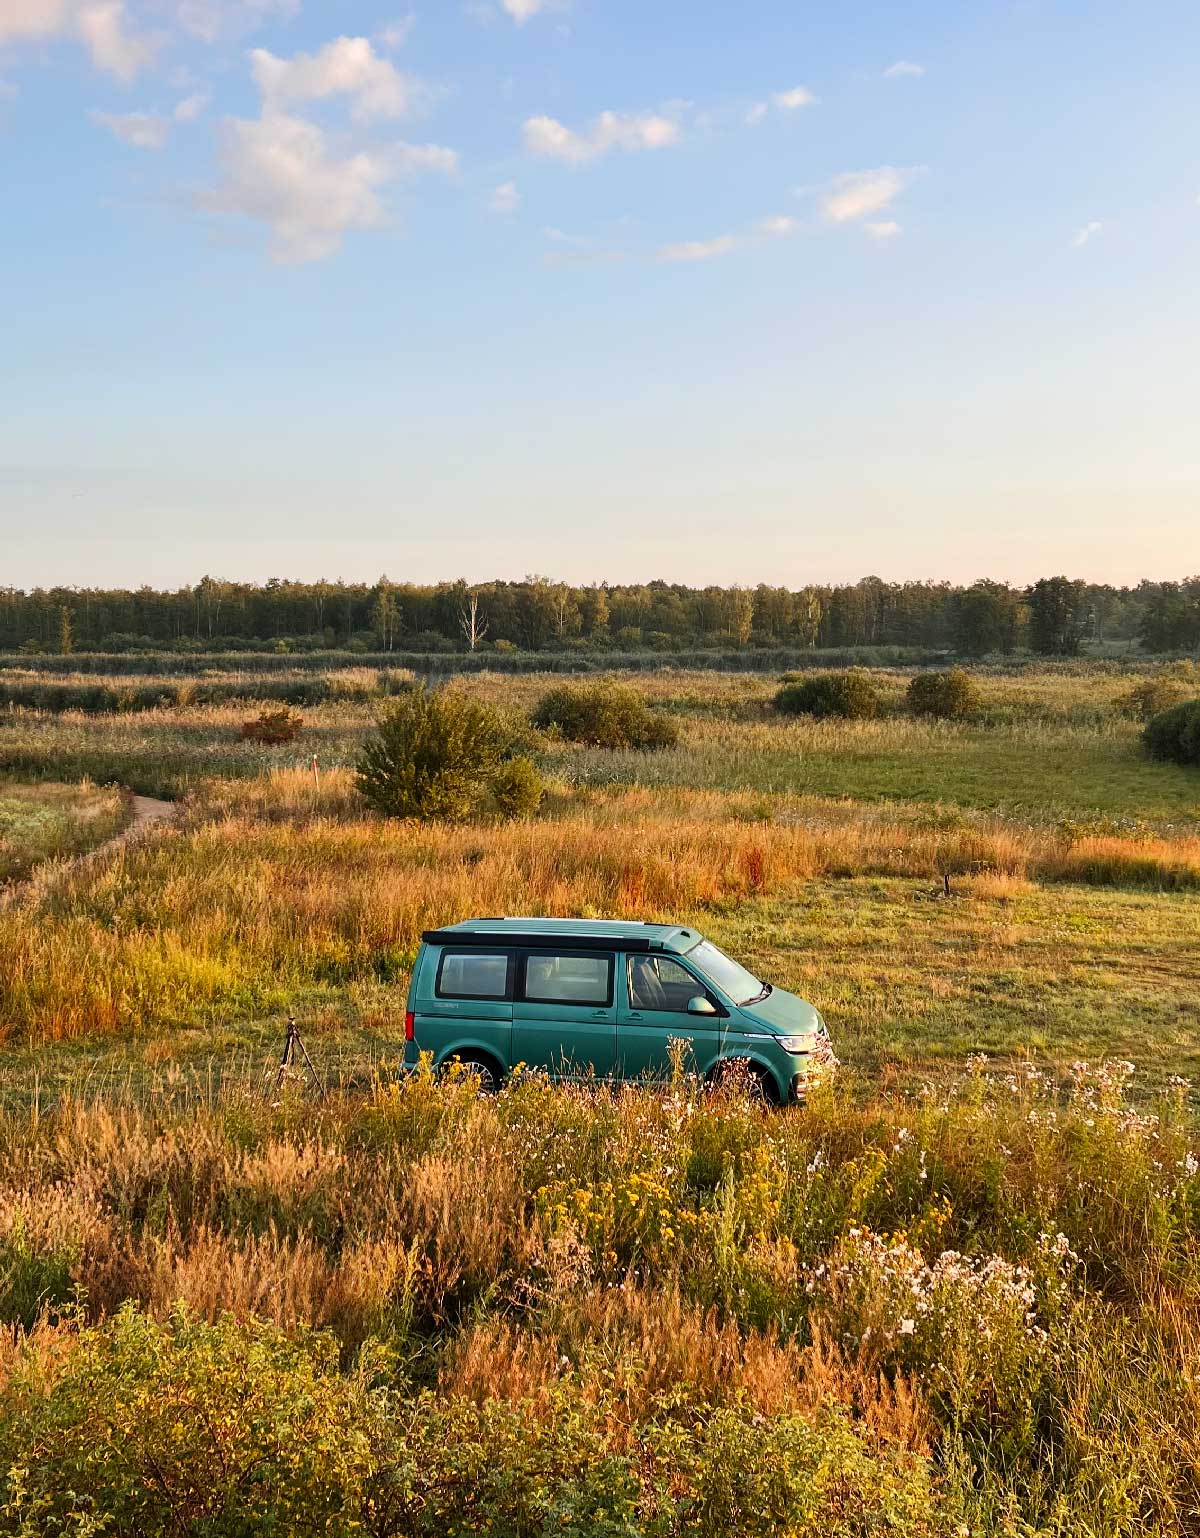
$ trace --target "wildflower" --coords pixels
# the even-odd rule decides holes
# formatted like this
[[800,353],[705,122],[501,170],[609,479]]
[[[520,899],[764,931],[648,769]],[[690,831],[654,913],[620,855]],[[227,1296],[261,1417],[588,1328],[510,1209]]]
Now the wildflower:
[[900,1320],[899,1325],[899,1333],[903,1336],[912,1336],[915,1332],[915,1320],[910,1317],[905,1317]]

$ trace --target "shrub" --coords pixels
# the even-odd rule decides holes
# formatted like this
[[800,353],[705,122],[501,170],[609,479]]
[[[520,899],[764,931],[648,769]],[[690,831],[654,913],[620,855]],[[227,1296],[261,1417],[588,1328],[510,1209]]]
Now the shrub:
[[1117,708],[1122,715],[1147,722],[1155,716],[1181,703],[1186,697],[1187,691],[1180,682],[1164,674],[1158,674],[1139,682],[1117,700]]
[[512,750],[512,731],[493,708],[450,692],[419,687],[402,696],[380,722],[375,736],[367,742],[357,768],[356,787],[371,807],[385,816],[459,820],[470,816]]
[[819,718],[871,719],[879,712],[879,695],[873,680],[862,671],[853,670],[845,672],[823,673],[785,684],[776,694],[774,704],[777,710],[789,715],[807,715]]
[[676,727],[664,714],[651,710],[638,692],[629,686],[609,680],[579,685],[563,685],[544,694],[533,712],[533,724],[542,730],[556,728],[569,740],[603,748],[655,750],[673,745],[679,739]]
[[961,668],[954,668],[947,671],[936,671],[916,675],[909,684],[906,695],[909,710],[914,715],[956,721],[977,714],[982,704],[981,690],[969,674]]
[[176,1313],[163,1325],[128,1307],[98,1327],[81,1330],[67,1352],[29,1355],[0,1387],[0,1516],[4,1532],[243,1538],[254,1533],[422,1538],[535,1538],[561,1534],[605,1538],[690,1536],[698,1538],[855,1538],[886,1531],[921,1538],[948,1531],[929,1460],[861,1430],[834,1405],[811,1416],[790,1410],[768,1417],[740,1404],[683,1414],[675,1400],[650,1399],[647,1419],[624,1426],[573,1382],[559,1384],[545,1400],[487,1398],[482,1404],[425,1390],[409,1396],[369,1384],[370,1359],[350,1373],[339,1372],[333,1340],[302,1330],[293,1339],[269,1324],[224,1316],[212,1325]]
[[252,741],[265,746],[275,746],[291,743],[297,738],[303,725],[303,716],[284,708],[277,710],[263,710],[255,719],[244,722],[241,729],[242,740]]
[[6,1386],[0,1430],[0,1505],[9,1532],[246,1534],[267,1531],[310,1534],[339,1532],[346,1515],[361,1507],[375,1419],[374,1401],[362,1382],[339,1375],[335,1343],[303,1334],[294,1342],[267,1324],[238,1324],[228,1316],[212,1326],[179,1315],[161,1325],[127,1307],[101,1328],[84,1332],[50,1386],[39,1377],[36,1358]]
[[1143,733],[1143,742],[1151,758],[1192,766],[1200,766],[1200,698],[1179,704],[1154,716],[1147,724]]
[[490,783],[491,797],[500,815],[506,818],[514,819],[532,816],[538,810],[545,793],[544,781],[532,761],[526,757],[516,757],[499,765]]

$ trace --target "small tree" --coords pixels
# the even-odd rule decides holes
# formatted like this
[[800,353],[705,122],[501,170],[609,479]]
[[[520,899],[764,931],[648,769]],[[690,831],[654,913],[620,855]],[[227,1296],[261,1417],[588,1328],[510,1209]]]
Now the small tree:
[[1189,766],[1200,766],[1200,699],[1195,699],[1175,706],[1153,717],[1143,731],[1143,741],[1149,756],[1161,761],[1169,761]]
[[265,709],[254,719],[245,721],[241,728],[242,740],[252,741],[265,746],[276,746],[291,743],[297,738],[303,725],[303,716],[286,708],[274,710]]
[[662,713],[651,710],[637,690],[608,680],[575,686],[564,685],[550,691],[540,700],[533,714],[533,724],[540,729],[558,729],[568,740],[606,748],[658,749],[675,744],[678,736],[674,723]]
[[472,589],[467,592],[463,606],[458,615],[459,624],[468,643],[470,651],[474,652],[480,642],[486,637],[488,630],[488,622],[480,616],[480,603],[478,591]]
[[982,704],[982,694],[977,684],[964,669],[954,668],[947,671],[920,673],[909,682],[906,697],[911,714],[939,719],[963,719],[977,714]]
[[400,627],[401,611],[394,585],[383,576],[377,585],[375,598],[370,611],[371,624],[380,644],[385,651],[391,652]]
[[1187,691],[1180,682],[1163,674],[1158,674],[1137,683],[1117,700],[1117,708],[1122,715],[1146,721],[1180,703],[1186,698]]
[[70,611],[65,605],[59,607],[58,616],[58,641],[57,650],[60,655],[68,655],[72,653],[74,643],[72,622]]
[[521,756],[501,763],[491,777],[489,788],[492,801],[501,816],[510,819],[526,818],[535,815],[545,795],[545,786],[541,776],[531,759]]
[[501,765],[512,754],[513,733],[493,708],[442,689],[433,691],[420,687],[401,697],[379,722],[376,734],[367,742],[357,768],[356,787],[371,807],[386,816],[431,819],[463,820],[476,809]]
[[777,693],[774,700],[775,708],[784,714],[807,715],[819,718],[869,719],[878,714],[879,696],[873,680],[864,672],[852,670],[840,673],[824,673],[785,683]]

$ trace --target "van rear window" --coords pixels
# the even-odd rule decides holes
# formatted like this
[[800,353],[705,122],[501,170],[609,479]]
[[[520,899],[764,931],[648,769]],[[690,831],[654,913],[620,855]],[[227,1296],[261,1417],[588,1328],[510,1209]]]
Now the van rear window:
[[473,949],[455,950],[448,949],[443,952],[439,968],[436,989],[437,997],[506,1000],[509,996],[509,956],[505,953],[489,953]]

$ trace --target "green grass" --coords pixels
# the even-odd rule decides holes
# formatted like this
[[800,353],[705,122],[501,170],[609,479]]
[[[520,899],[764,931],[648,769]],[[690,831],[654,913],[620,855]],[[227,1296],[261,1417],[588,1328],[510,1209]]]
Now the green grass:
[[705,921],[716,942],[777,983],[815,1001],[830,1021],[842,1060],[867,1083],[898,1073],[908,1082],[926,1072],[938,1076],[978,1051],[1002,1058],[1026,1057],[1061,1072],[1075,1057],[1132,1059],[1144,1084],[1156,1087],[1173,1073],[1200,1077],[1200,999],[1195,988],[1200,951],[1200,896],[1162,895],[1016,883],[1004,896],[976,895],[966,883],[948,901],[914,882],[861,879],[815,883],[798,897],[751,902]]
[[0,780],[0,886],[22,880],[44,861],[85,853],[110,838],[123,824],[127,810],[120,794],[83,785],[45,784],[32,786]]
[[[868,1097],[883,1083],[910,1087],[925,1079],[943,1081],[979,1051],[1002,1060],[1027,1059],[1061,1075],[1075,1059],[1130,1059],[1137,1067],[1136,1094],[1150,1093],[1176,1073],[1200,1079],[1200,1008],[1195,987],[1200,946],[1200,895],[1143,893],[1015,882],[1011,886],[963,883],[948,901],[918,881],[859,878],[808,883],[787,894],[685,916],[760,975],[813,1001],[826,1015],[848,1075]],[[382,983],[367,969],[350,980],[296,976],[275,988],[282,1001],[268,1014],[240,1002],[237,988],[195,1007],[190,1024],[161,1029],[148,1037],[70,1041],[0,1050],[0,1099],[14,1103],[71,1093],[93,1098],[123,1087],[151,1097],[210,1092],[223,1082],[256,1083],[282,1046],[287,1006],[295,1009],[323,1078],[344,1086],[400,1071],[406,972]],[[196,964],[179,957],[180,977],[195,976]]]
[[983,727],[889,719],[877,722],[704,724],[692,727],[679,747],[648,757],[584,749],[551,751],[547,760],[548,771],[580,784],[636,784],[654,787],[678,786],[784,794],[951,803],[1042,820],[1064,818],[1148,819],[1169,823],[1200,823],[1200,774],[1182,767],[1150,763],[1142,753],[1136,726],[1121,721],[1093,728],[1064,725]]
[[[930,723],[895,714],[867,723],[787,721],[769,709],[775,678],[761,675],[629,675],[629,682],[677,719],[683,734],[679,747],[651,755],[545,746],[547,770],[580,784],[638,784],[952,803],[1040,819],[1101,817],[1200,823],[1200,773],[1180,766],[1148,762],[1140,747],[1140,726],[1118,710],[1131,675],[1036,672],[984,677],[985,720],[967,724]],[[145,793],[179,798],[213,777],[254,776],[273,766],[308,763],[314,755],[322,769],[353,763],[384,699],[366,696],[308,707],[300,740],[286,748],[264,749],[239,741],[240,723],[259,708],[248,701],[155,710],[135,715],[94,717],[16,712],[0,713],[0,770],[28,778],[89,778],[98,783],[118,781]],[[516,677],[481,675],[456,681],[454,687],[514,711],[528,711],[554,680],[552,675]],[[908,674],[879,675],[891,708],[898,708]]]

